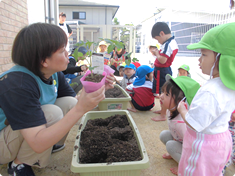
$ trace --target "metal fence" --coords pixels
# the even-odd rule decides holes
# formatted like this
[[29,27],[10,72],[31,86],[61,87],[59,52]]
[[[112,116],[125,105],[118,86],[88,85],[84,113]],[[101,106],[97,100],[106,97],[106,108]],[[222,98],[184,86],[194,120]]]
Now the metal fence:
[[[221,14],[215,13],[211,13],[193,12],[189,12],[184,15],[191,15],[192,17],[192,22],[182,22],[184,21],[178,22],[168,22],[168,24],[170,23],[172,34],[174,35],[179,47],[179,50],[178,55],[181,56],[198,56],[201,52],[196,50],[193,51],[187,50],[186,46],[193,43],[199,42],[205,33],[212,28],[218,25],[231,22],[235,22],[235,9],[233,9],[228,12],[220,13]],[[173,10],[173,14],[178,12],[174,12]]]

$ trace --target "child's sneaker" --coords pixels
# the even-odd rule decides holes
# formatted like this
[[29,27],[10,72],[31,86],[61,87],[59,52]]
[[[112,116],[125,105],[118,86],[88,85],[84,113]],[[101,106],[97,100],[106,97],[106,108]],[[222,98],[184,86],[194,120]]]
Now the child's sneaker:
[[11,167],[12,163],[11,161],[9,164],[8,162],[8,172],[9,176],[35,176],[35,175],[31,167],[31,166],[24,164],[20,164],[15,167],[11,168],[13,167]]
[[63,150],[65,148],[65,144],[61,145],[55,144],[54,146],[53,144],[52,153],[53,153]]

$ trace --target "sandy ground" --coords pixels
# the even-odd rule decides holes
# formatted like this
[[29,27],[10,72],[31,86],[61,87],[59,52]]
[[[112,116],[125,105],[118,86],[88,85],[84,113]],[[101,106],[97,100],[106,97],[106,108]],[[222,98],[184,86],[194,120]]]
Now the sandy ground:
[[[166,149],[159,139],[159,135],[162,130],[168,129],[167,123],[166,121],[160,122],[155,122],[151,120],[151,117],[157,116],[151,111],[146,112],[138,112],[136,113],[130,112],[132,117],[134,120],[139,130],[149,157],[149,161],[150,165],[149,168],[142,170],[140,176],[173,176],[169,169],[172,167],[176,167],[177,163],[172,159],[168,160],[161,157],[166,151]],[[79,121],[71,130],[68,136],[66,141],[66,145],[65,149],[59,152],[52,154],[51,163],[45,168],[41,169],[33,168],[35,172],[36,176],[69,176],[78,175],[80,174],[75,174],[70,171],[71,162],[75,139],[79,125]],[[0,166],[0,175],[7,176],[7,165]],[[234,166],[228,170],[226,176],[233,176],[235,173],[235,168]],[[156,105],[153,110],[159,110],[159,101],[160,100],[156,99]],[[97,108],[93,110],[99,110]]]
[[[167,160],[162,158],[162,156],[166,151],[166,149],[159,139],[159,135],[162,130],[168,129],[167,123],[166,121],[160,122],[155,122],[151,120],[151,117],[154,117],[158,114],[154,114],[151,110],[147,112],[138,112],[136,113],[130,112],[139,130],[149,157],[150,166],[146,169],[141,171],[141,176],[173,176],[169,169],[172,167],[176,167],[177,163],[173,160]],[[41,169],[33,168],[37,176],[69,176],[78,175],[80,174],[75,174],[70,171],[73,150],[75,138],[79,127],[79,121],[71,130],[68,136],[66,141],[66,145],[65,149],[59,152],[52,154],[51,163],[45,168]],[[199,82],[202,86],[209,77],[202,74],[200,69],[198,67],[198,58],[176,57],[172,65],[173,77],[177,77],[177,71],[179,66],[183,64],[188,64],[190,67],[190,71],[192,78]],[[235,166],[231,165],[228,169],[225,176],[233,176],[235,173]],[[138,55],[135,57],[139,58],[141,64],[147,64],[148,60],[147,56]],[[7,176],[7,167],[8,166],[4,165],[0,167],[0,175]],[[154,110],[158,110],[160,108],[158,99],[156,98]],[[98,109],[93,110],[99,110]]]

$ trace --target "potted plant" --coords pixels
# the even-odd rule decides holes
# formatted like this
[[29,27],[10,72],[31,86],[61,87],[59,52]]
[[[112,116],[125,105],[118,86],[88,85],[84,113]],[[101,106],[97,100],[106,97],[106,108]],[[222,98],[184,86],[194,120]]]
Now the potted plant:
[[[131,101],[131,97],[130,96],[122,87],[117,84],[115,84],[114,87],[114,89],[109,89],[108,92],[109,94],[110,92],[111,96],[107,97],[107,90],[105,93],[106,98],[100,102],[99,101],[98,107],[100,111],[109,110],[107,111],[114,110],[126,110],[128,106],[129,101]],[[118,97],[114,94],[118,93],[115,91],[120,91],[125,96],[123,97]],[[117,89],[119,90],[114,90]]]
[[[119,111],[91,111],[85,114],[83,117],[79,127],[75,142],[74,149],[71,166],[71,171],[75,173],[80,173],[81,176],[108,176],[112,175],[127,176],[140,176],[141,170],[149,167],[149,159],[141,137],[137,127],[129,112],[125,110]],[[84,155],[87,162],[83,161]],[[101,149],[97,149],[102,145]],[[97,125],[99,128],[95,129]],[[126,144],[130,142],[130,145]],[[117,117],[115,120],[115,116]],[[82,132],[86,132],[86,134]],[[129,151],[134,150],[131,152]]]
[[[79,57],[79,59],[82,60],[86,60],[89,66],[88,65],[88,70],[85,75],[81,78],[81,82],[83,85],[87,93],[94,92],[105,84],[105,79],[108,74],[114,72],[114,70],[107,66],[102,63],[102,59],[100,59],[101,63],[98,63],[99,59],[95,60],[97,61],[96,65],[93,65],[96,56],[99,57],[104,57],[102,56],[104,55],[93,52],[94,50],[95,52],[98,46],[98,43],[88,41],[86,42],[81,41],[76,44],[77,48],[74,51],[73,56],[77,61]],[[124,48],[124,47],[123,43],[118,41],[107,39],[100,39],[109,43],[108,49],[108,53],[112,52],[113,48],[115,48],[115,47],[119,50]],[[84,56],[83,53],[79,52],[78,48],[82,46],[88,49],[87,53]],[[91,48],[92,44],[94,48],[92,52]],[[130,53],[125,56],[129,56],[132,54]],[[131,60],[129,60],[125,62],[131,62]]]
[[[93,44],[96,45],[97,45],[96,43],[88,41],[86,42],[81,41],[76,44],[77,48],[75,50],[73,54],[73,56],[77,61],[79,57],[80,60],[86,60],[89,66],[88,65],[88,70],[85,74],[81,79],[81,83],[82,83],[84,88],[87,93],[93,92],[97,90],[102,87],[105,83],[106,75],[107,77],[107,72],[110,73],[110,70],[107,71],[106,69],[104,72],[104,67],[101,62],[101,64],[94,66],[92,61],[92,57],[97,56],[103,57],[102,56],[98,54],[91,51],[91,49],[90,49]],[[83,55],[83,53],[79,52],[78,53],[78,48],[80,47],[82,46],[88,49],[87,53]],[[94,72],[95,68],[100,67],[98,66],[102,67],[96,72]]]

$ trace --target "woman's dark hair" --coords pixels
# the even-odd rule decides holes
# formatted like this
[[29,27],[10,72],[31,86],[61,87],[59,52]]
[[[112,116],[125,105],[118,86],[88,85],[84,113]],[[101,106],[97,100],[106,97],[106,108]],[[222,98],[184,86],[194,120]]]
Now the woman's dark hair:
[[168,25],[166,24],[168,23],[161,22],[157,22],[157,24],[156,22],[152,28],[152,31],[151,32],[152,38],[156,38],[154,37],[159,36],[160,32],[162,31],[166,34],[171,34],[171,31]]
[[20,31],[17,35],[14,41],[12,49],[12,59],[14,63],[25,67],[36,75],[43,79],[46,79],[41,71],[41,66],[44,61],[59,49],[66,46],[67,44],[67,37],[64,31],[58,26],[50,24],[42,23],[36,23],[25,27],[22,29]]
[[[172,79],[168,79],[170,80],[166,81],[162,87],[162,92],[165,92],[169,94],[170,93],[173,98],[170,100],[170,104],[171,104],[171,100],[173,99],[174,100],[174,104],[177,105],[178,105],[178,104],[185,96],[183,92],[178,86]],[[177,107],[171,114],[169,118],[171,120],[175,118],[179,113],[177,109]]]

